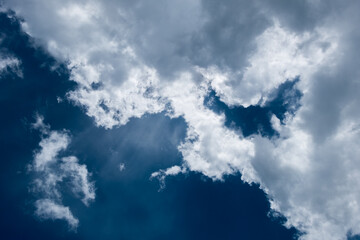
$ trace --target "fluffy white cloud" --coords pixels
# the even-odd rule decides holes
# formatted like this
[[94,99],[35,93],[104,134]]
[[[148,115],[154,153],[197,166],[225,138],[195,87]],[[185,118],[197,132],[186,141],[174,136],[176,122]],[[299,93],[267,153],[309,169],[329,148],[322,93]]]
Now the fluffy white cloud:
[[75,218],[69,208],[57,203],[50,199],[40,199],[35,202],[36,211],[36,215],[43,219],[60,220],[66,220],[69,224],[72,229],[76,229],[78,225],[79,222],[77,218]]
[[76,229],[79,221],[73,215],[69,207],[63,206],[61,202],[62,195],[60,187],[64,179],[68,179],[71,185],[71,189],[75,196],[81,198],[82,202],[87,206],[95,199],[95,194],[94,183],[89,181],[89,174],[86,166],[78,163],[78,159],[73,156],[59,158],[58,155],[67,148],[70,142],[70,138],[67,132],[51,131],[49,125],[44,124],[43,117],[38,115],[36,121],[33,125],[34,129],[39,129],[42,134],[42,139],[39,144],[40,148],[35,154],[33,162],[28,168],[34,173],[34,180],[32,186],[32,191],[39,195],[40,199],[35,202],[36,209],[35,214],[41,218],[46,219],[61,219],[66,220],[72,229]]
[[255,39],[257,50],[248,58],[249,64],[241,71],[232,71],[229,69],[220,70],[215,65],[205,69],[199,68],[199,70],[211,83],[211,85],[223,102],[230,106],[242,105],[246,107],[250,105],[255,105],[265,103],[272,91],[282,83],[289,79],[293,79],[299,76],[306,81],[331,57],[337,47],[337,34],[331,32],[327,29],[317,29],[310,33],[306,32],[299,34],[290,31],[281,26],[277,20],[274,20],[274,24]]
[[140,68],[130,69],[128,79],[120,86],[114,86],[111,84],[107,84],[99,89],[95,89],[84,87],[68,93],[68,98],[74,101],[75,103],[85,107],[89,116],[94,117],[97,125],[110,128],[116,125],[123,125],[127,123],[131,117],[140,117],[146,113],[157,113],[162,111],[165,107],[165,103],[157,91],[156,85],[158,81],[156,73],[154,70],[147,67]]
[[[6,5],[11,7],[28,20],[22,25],[26,31],[32,35],[46,40],[48,50],[60,59],[68,60],[71,70],[71,78],[80,85],[76,91],[69,93],[69,98],[75,102],[86,108],[88,115],[94,117],[98,125],[108,128],[121,124],[125,124],[132,117],[140,117],[146,113],[159,113],[166,107],[157,92],[158,74],[150,63],[166,62],[179,49],[169,41],[174,41],[196,30],[196,25],[192,24],[193,17],[200,24],[200,10],[198,1],[178,1],[166,5],[168,11],[158,11],[156,16],[153,12],[149,14],[148,9],[155,10],[164,4],[159,2],[155,7],[145,1],[134,1],[133,3],[110,1],[106,5],[99,1],[87,1],[39,2],[7,1]],[[186,60],[177,60],[169,64],[176,66],[186,65]],[[156,60],[156,56],[166,55],[170,57]],[[95,90],[93,86],[100,82],[99,86]],[[42,22],[47,22],[46,27]],[[153,24],[154,20],[157,24]]]
[[[359,3],[355,1],[287,1],[275,0],[264,3],[259,1],[174,1],[170,3],[151,3],[147,1],[61,1],[26,1],[11,0],[4,3],[25,18],[24,28],[33,36],[44,40],[50,52],[61,60],[68,60],[73,80],[78,83],[78,89],[67,94],[69,98],[86,109],[88,115],[93,117],[98,125],[108,128],[127,123],[131,117],[140,117],[146,113],[156,113],[164,111],[172,117],[182,116],[188,124],[187,137],[178,148],[184,159],[183,165],[156,172],[152,176],[164,181],[165,176],[181,173],[188,170],[200,172],[213,179],[220,180],[226,174],[241,172],[244,181],[259,183],[270,199],[272,209],[286,216],[288,226],[294,226],[306,233],[301,239],[346,239],[347,232],[360,233],[359,190],[359,115],[359,53],[360,31],[354,23],[359,22]],[[223,115],[218,115],[203,106],[204,97],[208,91],[208,87],[212,87],[224,102],[230,106],[258,104],[264,103],[275,88],[288,79],[300,76],[297,87],[303,94],[302,105],[294,117],[289,116],[282,125],[276,117],[272,118],[273,127],[279,131],[280,137],[271,139],[254,136],[245,139],[241,133],[225,128]],[[34,166],[43,169],[54,162],[58,152],[67,147],[67,133],[47,130],[49,136],[41,141],[49,150],[36,154]],[[85,183],[86,169],[77,163],[74,157],[62,159],[61,166],[76,177],[73,192],[82,193],[84,203],[93,196]],[[41,184],[50,189],[63,179],[56,174],[48,174],[48,181]],[[70,216],[63,207],[58,216]]]
[[304,130],[301,126],[303,119],[301,119],[302,111],[293,119],[288,121],[286,126],[280,126],[280,138],[271,140],[259,137],[255,137],[256,155],[253,161],[253,166],[260,177],[260,183],[271,199],[272,209],[285,215],[288,219],[287,226],[292,225],[307,233],[303,239],[345,239],[347,232],[359,233],[359,209],[358,201],[360,194],[357,184],[360,179],[358,143],[360,139],[359,124],[345,120],[338,126],[336,131],[324,141],[318,142],[314,133]]
[[170,102],[173,111],[170,115],[173,117],[182,116],[188,125],[186,140],[178,148],[183,156],[185,166],[189,169],[200,172],[214,179],[222,179],[223,175],[227,174],[231,174],[240,170],[242,172],[244,180],[255,179],[255,174],[251,167],[250,160],[254,153],[254,147],[252,142],[239,136],[235,132],[224,127],[224,123],[225,117],[222,115],[218,115],[203,105],[204,98],[207,94],[208,90],[206,82],[200,85],[195,84],[190,74],[184,74],[179,76],[179,80],[169,83],[164,89],[162,93]]
[[302,238],[307,239],[346,239],[347,232],[359,233],[359,206],[360,192],[357,186],[360,174],[359,163],[359,142],[360,138],[359,123],[358,95],[360,91],[359,81],[360,74],[357,68],[359,50],[357,44],[359,37],[357,27],[351,23],[354,19],[343,16],[354,16],[354,9],[359,8],[359,4],[346,7],[341,18],[329,20],[328,24],[336,27],[339,36],[338,47],[331,58],[324,59],[324,63],[308,80],[304,79],[300,85],[305,93],[302,100],[302,106],[294,118],[287,120],[285,126],[278,125],[280,133],[280,138],[275,140],[256,138],[256,155],[253,165],[261,177],[261,184],[271,197],[274,209],[282,213],[287,217],[289,225],[293,225],[308,233]]

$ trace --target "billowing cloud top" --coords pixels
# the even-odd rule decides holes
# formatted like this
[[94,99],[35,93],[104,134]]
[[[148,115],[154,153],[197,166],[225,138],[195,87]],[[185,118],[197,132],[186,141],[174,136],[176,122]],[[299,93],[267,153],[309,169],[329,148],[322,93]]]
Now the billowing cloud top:
[[[75,1],[28,1],[8,0],[3,4],[24,18],[23,27],[30,35],[44,42],[48,50],[60,60],[67,61],[71,72],[71,79],[78,84],[77,89],[68,93],[67,97],[75,104],[84,107],[88,115],[93,117],[97,125],[107,128],[126,124],[132,117],[140,117],[147,113],[163,112],[172,117],[182,116],[188,125],[186,140],[178,147],[183,157],[183,164],[152,174],[161,178],[187,171],[197,171],[215,180],[222,180],[224,175],[240,172],[244,181],[258,184],[268,194],[273,211],[283,214],[287,219],[286,226],[294,226],[305,233],[301,239],[345,239],[348,233],[360,233],[360,189],[356,187],[360,180],[359,123],[359,54],[360,30],[355,23],[359,22],[360,1],[354,1],[225,1],[110,1],[81,0]],[[272,98],[272,93],[283,83],[299,77],[296,87],[302,93],[301,106],[295,114],[289,114],[281,121],[275,116],[271,117],[273,128],[279,133],[277,137],[268,138],[256,134],[248,137],[225,126],[225,116],[214,112],[204,105],[204,100],[211,89],[229,107],[256,105],[263,105]],[[68,210],[45,200],[42,205],[53,206],[54,211],[75,224]],[[51,156],[42,151],[35,157],[43,160],[35,163],[41,167]],[[11,66],[19,63],[15,60],[8,58],[1,61],[3,66]],[[66,158],[63,164],[66,169],[77,163],[73,158]],[[60,150],[65,144],[52,146]]]

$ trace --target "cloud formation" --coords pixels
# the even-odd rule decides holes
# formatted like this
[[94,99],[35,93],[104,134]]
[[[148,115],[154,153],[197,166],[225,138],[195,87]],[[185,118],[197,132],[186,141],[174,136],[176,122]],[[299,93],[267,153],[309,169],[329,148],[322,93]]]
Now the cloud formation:
[[70,184],[70,189],[76,197],[81,198],[81,200],[87,207],[95,198],[95,192],[94,183],[89,181],[89,174],[86,166],[78,163],[78,159],[73,156],[59,158],[59,154],[67,148],[70,142],[70,137],[66,131],[61,132],[50,130],[50,126],[45,124],[42,116],[37,115],[36,120],[32,127],[41,131],[42,139],[39,144],[40,148],[35,154],[33,162],[29,166],[29,170],[34,174],[34,178],[31,189],[39,198],[35,203],[35,214],[42,219],[50,219],[54,220],[59,219],[66,220],[72,229],[76,229],[78,225],[79,221],[72,213],[69,207],[62,205],[62,195],[61,186],[66,179]]
[[60,204],[55,203],[53,200],[47,199],[40,199],[35,202],[36,212],[35,210],[36,215],[40,217],[42,219],[50,219],[55,220],[59,219],[67,221],[69,225],[73,228],[75,228],[78,226],[79,220],[73,216],[72,212],[70,211],[69,207],[66,207]]
[[[0,74],[4,74],[4,72],[11,72],[15,73],[18,77],[22,77],[22,72],[20,68],[21,62],[16,58],[8,56],[5,56],[7,55],[0,52]],[[1,43],[1,38],[0,41]]]
[[[185,169],[199,172],[215,180],[222,180],[224,175],[240,172],[244,181],[258,183],[268,195],[274,211],[286,215],[288,226],[294,226],[305,233],[301,239],[345,239],[349,232],[360,233],[359,182],[359,97],[359,49],[360,31],[354,23],[359,22],[359,1],[289,1],[275,0],[264,3],[259,1],[180,1],[151,3],[147,1],[111,1],[103,2],[86,0],[57,2],[49,1],[12,1],[5,1],[5,6],[12,8],[25,19],[23,27],[31,35],[44,41],[49,51],[60,60],[68,60],[72,80],[78,84],[78,89],[68,93],[68,99],[85,108],[88,115],[94,117],[96,125],[108,128],[125,124],[133,117],[140,117],[146,113],[164,112],[172,117],[182,116],[188,125],[186,140],[178,147],[183,157],[183,165],[158,172],[159,178],[181,172]],[[274,90],[283,82],[300,76],[296,86],[303,95],[300,108],[294,116],[288,116],[282,123],[273,115],[272,126],[279,132],[279,136],[270,139],[256,135],[244,138],[241,133],[224,127],[225,116],[216,114],[204,106],[204,98],[212,88],[224,103],[230,106],[265,104]],[[44,152],[37,153],[34,167],[41,171],[54,162],[58,152],[66,148],[68,140],[67,133],[50,131],[40,144]],[[61,159],[64,171],[76,175],[73,192],[84,194],[83,203],[92,196],[84,181],[87,172],[77,162],[75,157]],[[53,215],[74,222],[65,207],[45,203],[54,207]],[[57,174],[41,184],[47,189],[61,181]],[[48,216],[48,212],[40,211],[42,216]],[[52,189],[51,196],[59,194]]]

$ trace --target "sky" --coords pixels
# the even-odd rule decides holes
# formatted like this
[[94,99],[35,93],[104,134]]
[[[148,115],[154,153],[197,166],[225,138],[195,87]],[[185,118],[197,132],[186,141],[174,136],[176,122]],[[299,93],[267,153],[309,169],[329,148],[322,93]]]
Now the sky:
[[79,0],[50,1],[40,0],[3,0],[0,4],[0,105],[2,112],[0,120],[1,173],[0,177],[1,239],[246,239],[353,240],[360,239],[360,117],[359,103],[360,83],[360,30],[356,23],[360,21],[360,2],[355,0],[343,1],[337,0],[251,1],[179,0],[167,1],[123,0],[119,1]]

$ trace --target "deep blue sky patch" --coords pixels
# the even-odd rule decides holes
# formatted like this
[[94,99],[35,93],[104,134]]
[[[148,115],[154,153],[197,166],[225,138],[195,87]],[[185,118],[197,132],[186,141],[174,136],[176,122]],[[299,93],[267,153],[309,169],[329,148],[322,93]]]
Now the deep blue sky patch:
[[271,117],[273,113],[282,123],[286,113],[293,115],[300,106],[301,92],[296,88],[296,84],[299,80],[299,78],[294,78],[296,79],[286,81],[282,84],[273,92],[271,97],[263,106],[257,105],[252,105],[248,107],[229,107],[223,102],[219,98],[212,89],[204,101],[205,105],[217,113],[225,113],[226,121],[225,123],[227,127],[240,129],[244,136],[248,136],[252,134],[256,134],[260,133],[261,135],[269,137],[276,136],[276,132],[271,125]]

